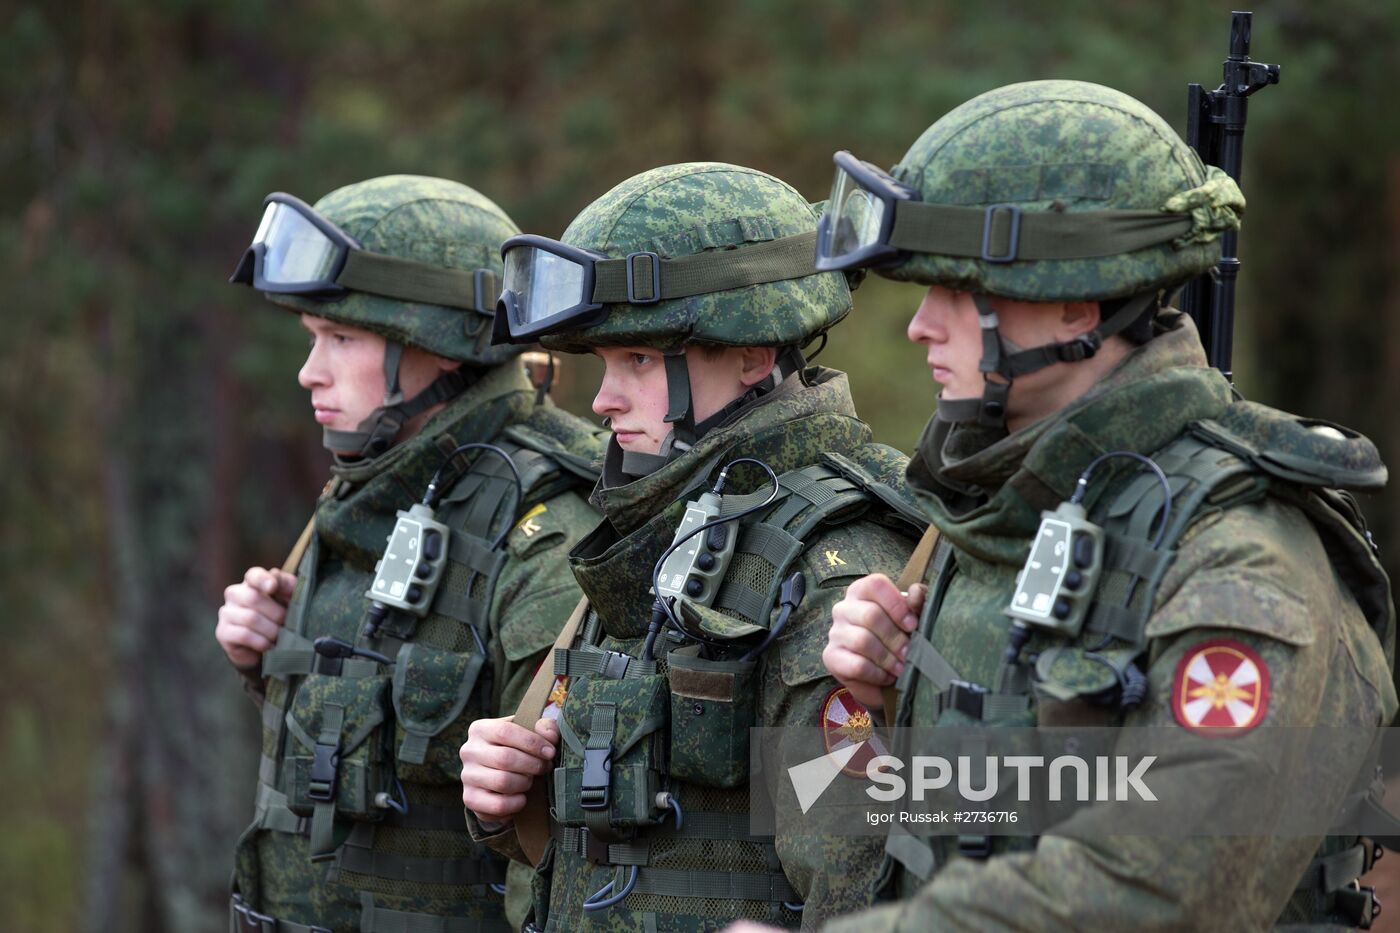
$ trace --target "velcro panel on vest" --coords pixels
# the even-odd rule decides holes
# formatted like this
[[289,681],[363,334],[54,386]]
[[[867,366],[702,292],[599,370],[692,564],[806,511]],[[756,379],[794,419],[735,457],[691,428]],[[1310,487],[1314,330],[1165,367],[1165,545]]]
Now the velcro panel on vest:
[[360,933],[513,933],[513,928],[507,921],[496,918],[487,919],[443,917],[380,907],[376,906],[373,894],[363,891],[360,896],[361,904]]
[[341,847],[337,859],[339,870],[395,881],[412,882],[439,885],[480,885],[504,883],[506,874],[505,864],[498,858],[484,856],[472,858],[436,858],[402,855],[347,843]]
[[774,903],[801,901],[801,897],[781,871],[764,873],[754,872],[689,870],[646,868],[641,870],[632,893],[671,897],[750,900]]

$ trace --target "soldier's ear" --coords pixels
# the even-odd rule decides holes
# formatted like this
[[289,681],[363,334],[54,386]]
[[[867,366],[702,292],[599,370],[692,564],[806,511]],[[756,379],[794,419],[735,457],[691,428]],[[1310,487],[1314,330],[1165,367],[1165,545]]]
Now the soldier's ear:
[[1087,333],[1098,327],[1102,319],[1099,301],[1068,301],[1063,303],[1060,319],[1062,334],[1060,340],[1072,339]]
[[742,383],[747,387],[752,387],[760,383],[770,375],[776,362],[776,349],[772,347],[741,347],[741,363],[740,378]]

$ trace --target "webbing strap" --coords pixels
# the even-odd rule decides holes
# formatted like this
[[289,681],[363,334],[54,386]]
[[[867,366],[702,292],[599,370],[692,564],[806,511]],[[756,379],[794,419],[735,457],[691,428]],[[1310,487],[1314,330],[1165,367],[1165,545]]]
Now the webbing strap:
[[[645,303],[723,291],[753,285],[799,278],[815,273],[816,232],[804,233],[731,249],[714,250],[668,259],[649,252],[634,253],[629,258],[598,260],[595,265],[595,282],[591,301],[602,304],[635,302]],[[629,270],[632,283],[629,289]]]
[[[338,780],[338,754],[345,710],[342,705],[329,703],[324,706],[321,728],[316,744],[316,757],[312,769],[309,791],[317,801],[314,806],[310,834],[310,857],[313,862],[331,858],[334,853],[333,833],[334,825],[335,798]],[[322,756],[322,748],[332,748],[336,750],[329,759],[330,769],[329,780],[320,780],[323,776],[317,774],[317,766]]]
[[[648,843],[636,841],[605,845],[605,860],[599,864],[644,866],[649,862],[650,847]],[[583,828],[561,827],[555,824],[553,832],[559,846],[563,851],[587,858],[591,852]]]
[[1324,894],[1330,894],[1347,887],[1364,873],[1367,853],[1367,844],[1363,842],[1338,852],[1314,858],[1295,886],[1298,891],[1319,891]]
[[264,782],[258,785],[254,822],[261,829],[297,835],[306,835],[309,830],[309,822],[306,818],[297,816],[288,808],[286,796]]
[[341,849],[338,862],[340,870],[389,880],[444,885],[477,885],[505,883],[505,865],[497,859],[484,857],[466,858],[435,858],[401,855],[346,843]]
[[360,895],[361,906],[360,933],[513,933],[513,929],[507,921],[496,918],[487,919],[446,917],[396,910],[376,906],[373,894],[362,891]]
[[915,667],[921,675],[930,681],[939,693],[946,691],[954,681],[963,679],[958,672],[941,654],[922,633],[917,631],[910,634],[907,662]]
[[[920,539],[897,579],[896,586],[902,593],[908,593],[913,586],[922,582],[926,575],[940,536],[939,528],[930,523],[926,527]],[[892,729],[895,725],[898,709],[898,688],[894,685],[882,689],[883,713],[886,724]],[[910,656],[917,650],[913,642],[920,641],[932,648],[926,637],[918,631],[911,633]],[[956,672],[935,650],[934,655],[947,666],[948,682],[956,679]],[[925,674],[932,680],[937,684],[937,679],[929,674]],[[919,663],[916,659],[910,661],[917,668]],[[945,687],[937,687],[941,691]]]
[[[601,673],[611,665],[617,663],[615,653],[607,652],[556,648],[554,654],[554,676],[592,675]],[[627,657],[625,664],[625,673],[613,679],[627,679],[656,674],[657,662]]]
[[317,654],[309,639],[284,629],[279,634],[278,640],[272,649],[263,656],[262,671],[264,677],[303,676],[312,673],[320,673],[349,678],[359,678],[375,676],[382,672],[380,666],[376,661],[359,658],[333,659],[338,662],[338,671]]
[[599,840],[616,838],[611,826],[610,787],[612,745],[617,723],[617,709],[614,703],[600,703],[592,707],[588,736],[583,751],[584,763],[580,792],[580,805],[584,810],[584,821],[590,833]]
[[893,824],[886,839],[885,851],[888,856],[896,861],[921,881],[927,881],[933,874],[936,865],[936,861],[933,849],[926,840],[914,836],[898,824]]
[[1189,215],[1143,210],[1110,210],[1077,212],[1027,211],[1005,204],[985,208],[932,204],[916,201],[898,201],[895,206],[895,218],[889,242],[894,248],[907,251],[1008,262],[1013,261],[1080,259],[1113,256],[1171,242],[1190,232],[1193,223]]
[[[520,848],[534,865],[539,863],[549,842],[548,783],[547,779],[536,779],[527,793],[526,807],[515,816],[514,829]],[[513,722],[531,730],[546,708],[554,679],[548,665],[542,664],[534,676],[512,717]],[[582,598],[562,628],[554,643],[555,654],[567,648],[572,642],[589,608],[588,599]]]
[[377,253],[353,249],[348,251],[344,267],[337,278],[337,284],[353,290],[405,300],[476,311],[475,274],[472,270],[450,269]]
[[641,870],[632,893],[675,897],[753,900],[771,902],[794,902],[803,900],[782,872],[765,873],[659,869],[649,868]]
[[314,534],[315,519],[314,512],[311,518],[303,529],[283,563],[282,570],[286,573],[295,574],[303,556],[307,549]]

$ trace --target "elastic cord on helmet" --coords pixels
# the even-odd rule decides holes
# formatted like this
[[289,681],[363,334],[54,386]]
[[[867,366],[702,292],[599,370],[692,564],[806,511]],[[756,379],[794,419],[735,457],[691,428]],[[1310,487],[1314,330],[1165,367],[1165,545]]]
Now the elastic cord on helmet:
[[[1027,349],[1017,348],[1000,334],[997,314],[986,293],[974,292],[972,296],[978,312],[983,348],[978,370],[984,374],[984,388],[981,396],[973,399],[938,399],[938,416],[947,422],[974,423],[988,427],[1005,427],[1009,393],[1014,379],[1060,362],[1077,362],[1093,357],[1107,338],[1123,331],[1145,313],[1159,298],[1159,290],[1137,294],[1126,301],[1094,329],[1071,340]],[[989,377],[994,373],[1003,377],[1006,382],[994,382]]]
[[460,368],[445,371],[432,383],[411,399],[404,400],[399,377],[404,345],[395,340],[386,340],[383,366],[385,386],[384,402],[375,409],[352,431],[335,430],[328,427],[323,429],[323,446],[338,454],[363,457],[378,457],[390,448],[407,421],[436,404],[447,401],[459,395],[467,388],[468,380]]

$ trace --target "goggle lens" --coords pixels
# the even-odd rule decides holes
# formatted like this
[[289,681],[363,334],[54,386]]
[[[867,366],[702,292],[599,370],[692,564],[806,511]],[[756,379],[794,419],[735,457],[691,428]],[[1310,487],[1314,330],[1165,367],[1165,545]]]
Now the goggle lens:
[[292,206],[275,201],[268,204],[253,242],[263,244],[262,279],[270,285],[294,286],[329,281],[341,248]]
[[520,328],[528,327],[587,302],[589,296],[583,294],[586,269],[580,263],[544,250],[527,246],[516,246],[507,250],[504,259],[504,289],[514,294],[511,325]]
[[879,242],[886,209],[886,202],[865,189],[858,181],[842,168],[838,168],[827,210],[830,215],[825,230],[824,256],[837,259]]

